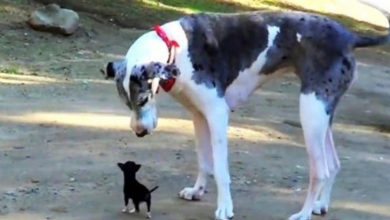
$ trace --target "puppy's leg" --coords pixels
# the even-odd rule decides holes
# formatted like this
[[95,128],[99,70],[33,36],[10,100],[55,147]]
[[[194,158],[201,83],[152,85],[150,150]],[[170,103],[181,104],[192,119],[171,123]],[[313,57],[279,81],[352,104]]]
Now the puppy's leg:
[[200,200],[203,195],[204,194],[207,182],[207,175],[213,173],[213,164],[211,144],[209,127],[206,120],[203,115],[199,113],[195,113],[193,116],[193,122],[196,138],[196,142],[198,165],[198,176],[194,187],[189,187],[182,190],[179,194],[180,197],[186,200]]
[[323,215],[327,213],[328,211],[332,189],[335,179],[341,168],[339,158],[334,143],[332,134],[331,127],[329,127],[326,134],[325,146],[326,150],[325,149],[329,173],[329,179],[325,184],[323,191],[321,192],[319,200],[315,203],[315,207],[313,211],[314,214],[319,215]]
[[310,220],[315,203],[326,182],[329,178],[329,174],[328,169],[325,150],[325,140],[327,131],[329,126],[330,118],[326,111],[326,107],[324,102],[316,97],[315,93],[300,94],[300,117],[305,139],[307,152],[309,157],[310,173],[310,179],[307,197],[302,209],[299,213],[292,215],[288,220]]
[[218,207],[215,213],[215,218],[218,220],[225,220],[230,219],[234,217],[233,207],[233,203],[231,195],[230,185],[231,181],[229,170],[228,157],[228,144],[227,133],[229,118],[229,109],[224,101],[215,103],[212,106],[205,114],[209,126],[211,138],[213,159],[214,167],[214,175],[217,187],[218,193]]
[[128,212],[128,207],[129,199],[125,193],[124,196],[124,200],[125,206],[122,210],[122,212]]
[[147,218],[151,219],[151,196],[150,196],[146,199],[147,211]]
[[134,209],[130,210],[129,213],[134,213],[135,212],[139,213],[140,212],[139,205],[139,201],[133,199],[132,201],[134,206]]

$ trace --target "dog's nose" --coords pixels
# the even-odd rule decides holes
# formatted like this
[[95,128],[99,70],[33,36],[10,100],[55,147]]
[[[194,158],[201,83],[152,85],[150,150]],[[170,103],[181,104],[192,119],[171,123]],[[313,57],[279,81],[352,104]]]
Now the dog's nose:
[[148,132],[146,129],[141,132],[139,133],[136,133],[136,136],[140,138],[141,138],[147,135],[148,133]]

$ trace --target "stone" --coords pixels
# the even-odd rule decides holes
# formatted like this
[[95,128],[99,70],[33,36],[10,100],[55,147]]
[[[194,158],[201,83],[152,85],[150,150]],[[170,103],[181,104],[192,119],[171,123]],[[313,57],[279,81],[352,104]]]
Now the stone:
[[57,34],[68,35],[72,35],[77,29],[79,25],[79,20],[80,20],[79,16],[75,11],[68,9],[62,9],[59,5],[55,4],[48,4],[41,8],[36,10],[30,14],[29,18],[27,22],[31,28],[38,31],[49,32]]

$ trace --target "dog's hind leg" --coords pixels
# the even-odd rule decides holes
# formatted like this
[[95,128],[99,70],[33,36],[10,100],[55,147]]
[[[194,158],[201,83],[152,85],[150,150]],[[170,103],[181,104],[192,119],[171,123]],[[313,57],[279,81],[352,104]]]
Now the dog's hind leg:
[[301,211],[298,213],[291,216],[288,220],[307,220],[311,219],[312,212],[314,208],[315,203],[327,181],[329,179],[329,175],[327,162],[325,148],[325,144],[326,134],[329,127],[330,120],[330,116],[327,112],[325,102],[319,99],[313,91],[312,93],[302,94],[300,96],[300,118],[304,134],[304,138],[306,143],[306,147],[309,158],[310,174],[310,180],[306,200]]
[[332,189],[335,179],[341,168],[339,158],[334,144],[332,132],[331,127],[329,127],[326,134],[325,145],[325,150],[327,161],[329,173],[329,178],[324,187],[320,195],[319,199],[315,204],[314,211],[313,209],[313,214],[319,215],[323,215],[327,213],[329,206]]
[[196,138],[196,143],[198,163],[198,176],[194,186],[183,189],[179,194],[180,197],[186,200],[200,200],[203,195],[204,194],[207,182],[207,174],[213,174],[213,163],[211,142],[210,135],[210,131],[206,120],[201,113],[193,113],[193,121]]
[[147,218],[151,219],[151,196],[150,196],[146,199],[147,211]]
[[134,200],[133,198],[132,202],[133,200],[134,209],[130,210],[129,213],[136,213],[134,212],[139,213],[140,212],[139,205],[139,201],[138,200]]

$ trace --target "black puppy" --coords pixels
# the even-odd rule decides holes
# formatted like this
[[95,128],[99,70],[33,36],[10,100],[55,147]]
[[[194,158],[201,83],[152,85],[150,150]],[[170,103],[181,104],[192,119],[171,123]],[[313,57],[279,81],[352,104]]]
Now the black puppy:
[[[132,213],[136,212],[139,213],[139,204],[146,201],[147,207],[147,217],[151,219],[151,214],[150,210],[151,204],[151,193],[159,187],[157,186],[150,190],[136,180],[136,174],[142,166],[132,161],[128,161],[125,163],[116,163],[123,172],[124,178],[124,185],[123,189],[124,197],[125,207],[121,212],[128,212]],[[129,199],[131,199],[134,205],[134,209],[129,211],[128,206]]]

